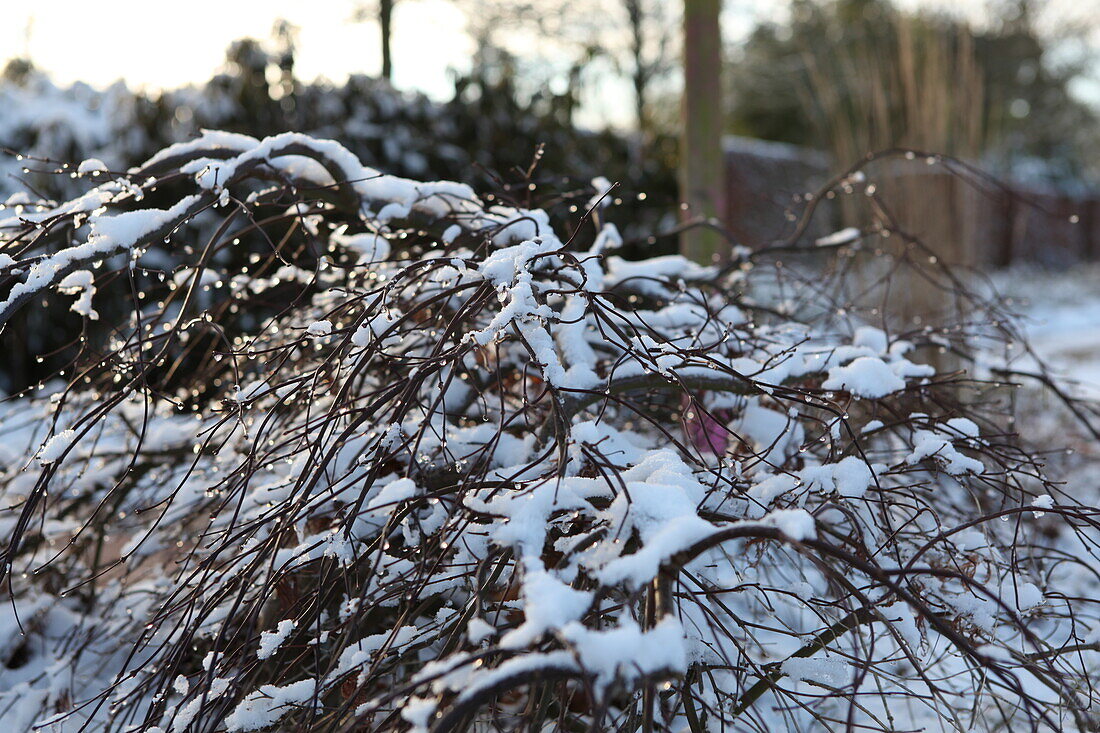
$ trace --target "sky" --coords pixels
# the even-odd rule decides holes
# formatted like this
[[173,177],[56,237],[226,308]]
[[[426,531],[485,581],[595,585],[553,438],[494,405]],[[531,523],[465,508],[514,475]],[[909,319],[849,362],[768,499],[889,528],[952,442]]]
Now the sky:
[[[241,37],[269,38],[276,18],[284,18],[300,28],[296,70],[306,80],[322,75],[337,81],[354,72],[379,73],[381,56],[377,25],[350,22],[356,3],[352,0],[192,0],[182,3],[168,3],[155,0],[35,0],[28,2],[6,1],[0,13],[0,58],[27,55],[62,84],[81,80],[100,87],[123,77],[132,88],[169,88],[207,79],[221,66],[227,45]],[[395,82],[399,87],[420,89],[437,98],[451,90],[447,68],[462,66],[472,51],[472,44],[461,31],[464,24],[463,14],[447,0],[404,0],[397,5],[394,21],[394,58]]]
[[[154,0],[34,0],[27,2],[6,1],[8,8],[0,11],[0,59],[27,55],[61,84],[80,80],[102,87],[122,77],[134,88],[169,88],[208,79],[221,66],[228,43],[241,37],[269,38],[276,18],[287,19],[300,29],[295,71],[307,79],[322,75],[337,81],[353,72],[378,73],[382,61],[377,25],[350,22],[357,4],[372,6],[377,0],[228,0],[194,0],[170,5]],[[393,37],[395,84],[438,96],[452,91],[448,69],[466,66],[474,45],[464,32],[464,13],[448,0],[400,0],[396,6]],[[782,5],[778,0],[726,0],[726,32],[747,32],[754,17],[779,16],[763,7]],[[88,41],[95,41],[95,51],[88,53]]]

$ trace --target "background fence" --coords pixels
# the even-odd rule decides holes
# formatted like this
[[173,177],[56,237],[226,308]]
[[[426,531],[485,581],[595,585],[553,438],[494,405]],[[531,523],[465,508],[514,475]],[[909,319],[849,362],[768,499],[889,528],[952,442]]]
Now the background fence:
[[[951,259],[997,267],[1023,262],[1063,268],[1083,260],[1100,260],[1100,190],[1084,191],[1075,195],[1020,182],[1005,181],[1002,188],[993,185],[977,187],[938,166],[929,167],[921,161],[896,163],[891,170],[878,169],[871,175],[882,190],[882,197],[906,230],[918,236]],[[726,222],[739,241],[753,248],[782,238],[793,231],[796,217],[805,205],[802,197],[824,183],[832,172],[828,157],[821,152],[791,145],[730,136],[724,140],[727,177]],[[823,202],[806,237],[819,237],[845,225],[841,208],[836,201]]]

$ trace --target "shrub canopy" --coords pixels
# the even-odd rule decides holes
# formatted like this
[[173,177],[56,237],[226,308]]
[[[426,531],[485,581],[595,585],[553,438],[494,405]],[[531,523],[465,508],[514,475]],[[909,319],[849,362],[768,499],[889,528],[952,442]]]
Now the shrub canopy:
[[[211,131],[122,174],[88,161],[78,175],[101,183],[70,201],[29,203],[0,222],[0,323],[46,300],[67,302],[86,323],[70,364],[43,384],[0,403],[0,533],[6,614],[0,624],[0,719],[13,730],[52,723],[64,730],[419,730],[494,729],[628,730],[811,729],[818,726],[1087,729],[1096,713],[1088,679],[1096,665],[1097,608],[1082,589],[1094,581],[1095,513],[1062,495],[1006,430],[995,404],[1006,387],[935,369],[913,349],[960,342],[961,328],[898,331],[865,303],[874,286],[849,272],[863,233],[855,229],[818,242],[812,278],[794,274],[786,247],[736,255],[725,267],[703,267],[675,255],[631,262],[614,254],[622,239],[592,205],[575,226],[597,228],[583,248],[552,228],[546,212],[480,197],[465,184],[399,179],[366,167],[338,143],[290,133],[264,139]],[[926,265],[927,283],[1003,325],[1003,313],[973,295],[953,272]],[[837,192],[865,185],[855,170],[831,184]],[[1006,325],[964,336],[1012,334]],[[104,309],[107,292],[128,305]]]

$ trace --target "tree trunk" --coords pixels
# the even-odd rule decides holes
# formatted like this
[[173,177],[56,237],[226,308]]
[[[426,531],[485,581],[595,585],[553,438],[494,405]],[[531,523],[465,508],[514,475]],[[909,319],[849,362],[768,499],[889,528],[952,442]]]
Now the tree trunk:
[[[720,89],[721,44],[719,22],[721,0],[684,0],[684,42],[683,46],[684,78],[680,180],[681,199],[688,206],[685,213],[688,219],[717,219],[724,211],[724,159],[721,142],[722,112]],[[729,247],[721,233],[710,227],[691,227],[681,235],[680,244],[681,254],[705,265],[728,256]]]
[[636,124],[640,134],[644,135],[648,129],[648,121],[646,117],[646,94],[648,83],[648,71],[644,58],[644,15],[642,5],[642,0],[626,0],[626,7],[631,35],[631,51],[633,58],[633,70],[632,79],[635,97]]
[[392,16],[396,0],[380,0],[379,11],[379,19],[381,31],[382,61],[382,77],[392,82],[392,65],[391,42]]

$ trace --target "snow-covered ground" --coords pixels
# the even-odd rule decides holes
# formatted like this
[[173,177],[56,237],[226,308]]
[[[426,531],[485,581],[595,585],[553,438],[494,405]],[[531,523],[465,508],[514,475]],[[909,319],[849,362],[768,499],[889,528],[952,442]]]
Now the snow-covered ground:
[[1062,377],[1075,383],[1081,395],[1100,400],[1100,264],[1078,265],[1068,271],[1050,272],[1024,268],[1015,268],[995,275],[994,280],[999,291],[1012,300],[1012,305],[1024,318],[1024,326],[1029,341],[1037,354]]
[[[996,286],[1005,297],[1012,298],[1011,306],[1022,316],[1027,339],[1034,351],[1073,393],[1089,402],[1074,416],[1056,395],[1035,383],[1019,380],[1023,388],[1016,393],[1017,428],[1026,442],[1044,452],[1048,470],[1062,482],[1070,493],[1086,503],[1094,503],[1100,492],[1100,443],[1081,421],[1082,417],[1088,419],[1094,428],[1100,428],[1100,419],[1093,409],[1100,400],[1100,263],[1093,263],[1058,272],[1042,271],[1030,268],[1015,268],[993,275]],[[1022,355],[1012,366],[1025,372],[1037,366],[1034,359]]]

